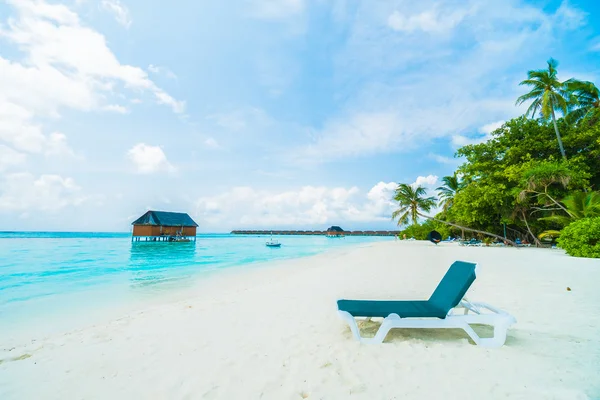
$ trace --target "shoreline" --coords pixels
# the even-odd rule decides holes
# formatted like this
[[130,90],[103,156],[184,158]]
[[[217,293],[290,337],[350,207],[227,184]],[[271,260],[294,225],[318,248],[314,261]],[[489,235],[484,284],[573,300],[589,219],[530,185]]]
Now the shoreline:
[[[102,323],[107,323],[113,320],[151,308],[192,298],[202,289],[214,279],[230,279],[228,277],[250,272],[257,269],[278,269],[283,264],[294,261],[322,256],[339,252],[343,253],[350,248],[357,248],[368,247],[376,243],[384,243],[388,240],[360,243],[351,243],[322,251],[316,254],[304,254],[266,261],[262,260],[247,262],[209,269],[203,269],[192,275],[182,278],[178,278],[171,282],[161,282],[158,290],[149,294],[136,296],[122,297],[126,304],[102,304],[91,309],[87,308],[80,310],[76,308],[69,309],[71,316],[53,315],[61,321],[60,327],[49,328],[43,333],[27,333],[40,325],[49,325],[50,321],[44,317],[28,317],[31,321],[24,323],[17,322],[14,327],[0,331],[0,344],[4,347],[12,347],[77,330],[81,330]],[[56,295],[62,298],[74,297],[76,299],[82,296],[103,297],[107,292],[114,288],[113,284],[107,284],[89,289],[85,289],[70,293],[63,293]],[[75,314],[86,313],[83,317]],[[34,299],[38,302],[44,299]],[[3,355],[0,351],[0,361]]]
[[[194,286],[195,295],[138,310],[111,320],[25,344],[3,352],[0,367],[0,397],[4,399],[31,398],[260,398],[268,399],[323,398],[435,398],[458,399],[483,398],[584,399],[599,396],[600,348],[597,343],[600,295],[589,282],[600,279],[597,260],[576,259],[548,249],[468,248],[451,245],[436,247],[427,242],[392,242],[371,243],[341,248],[311,256],[266,263],[240,271],[233,267]],[[471,300],[484,301],[512,313],[518,321],[509,331],[505,347],[489,350],[472,345],[462,331],[425,329],[393,330],[382,345],[362,345],[354,341],[347,326],[335,315],[336,298],[380,299],[423,299],[429,295],[452,261],[459,259],[479,262],[482,272],[467,295]],[[377,327],[366,325],[367,334]]]

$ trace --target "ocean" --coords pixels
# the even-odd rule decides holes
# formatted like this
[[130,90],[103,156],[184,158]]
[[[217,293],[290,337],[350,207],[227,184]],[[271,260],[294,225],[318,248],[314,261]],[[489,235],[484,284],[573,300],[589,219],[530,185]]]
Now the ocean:
[[286,236],[276,237],[282,244],[282,248],[268,248],[264,244],[268,237],[224,234],[199,234],[196,242],[180,243],[131,242],[130,233],[0,232],[0,340],[7,337],[14,339],[20,335],[31,334],[33,329],[39,334],[48,334],[95,321],[101,315],[107,315],[117,307],[126,310],[141,304],[149,304],[189,288],[196,280],[231,267],[251,268],[258,263],[313,255],[332,249],[375,241],[394,240],[388,237],[361,237],[327,238],[323,236]]

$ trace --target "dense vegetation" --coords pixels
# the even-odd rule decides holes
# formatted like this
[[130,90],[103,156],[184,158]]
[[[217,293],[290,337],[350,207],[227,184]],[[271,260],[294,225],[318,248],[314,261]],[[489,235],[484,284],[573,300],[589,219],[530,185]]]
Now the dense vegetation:
[[[564,229],[576,221],[600,217],[600,119],[600,92],[594,84],[573,79],[562,82],[557,79],[557,62],[551,59],[547,69],[528,72],[528,78],[520,84],[533,88],[517,100],[517,104],[532,101],[525,116],[509,120],[491,134],[491,138],[483,143],[464,146],[455,155],[466,160],[452,176],[443,177],[443,186],[437,188],[441,211],[434,218],[425,214],[432,209],[435,198],[427,197],[424,189],[403,184],[398,185],[395,198],[400,207],[393,215],[400,225],[413,222],[403,233],[420,239],[423,231],[434,228],[444,235],[449,234],[465,237],[467,230],[477,236],[505,237],[509,243],[518,238],[542,245],[540,238],[551,240],[562,232],[570,234],[563,237],[559,244],[573,256],[600,257],[599,253],[574,251],[568,243],[582,234],[582,230]],[[598,228],[598,225],[577,222],[577,226]],[[419,217],[428,219],[417,227]]]
[[600,217],[594,218],[587,218],[575,221],[562,230],[562,234],[559,240],[560,245],[565,249],[568,254],[579,257],[587,257],[600,258]]

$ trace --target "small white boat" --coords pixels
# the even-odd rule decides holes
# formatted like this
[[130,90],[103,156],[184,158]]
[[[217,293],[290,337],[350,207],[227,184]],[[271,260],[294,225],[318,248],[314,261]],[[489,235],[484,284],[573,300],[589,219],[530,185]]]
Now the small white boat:
[[281,247],[281,243],[279,243],[279,241],[273,239],[271,234],[271,236],[270,239],[266,241],[265,245],[268,247],[276,248]]

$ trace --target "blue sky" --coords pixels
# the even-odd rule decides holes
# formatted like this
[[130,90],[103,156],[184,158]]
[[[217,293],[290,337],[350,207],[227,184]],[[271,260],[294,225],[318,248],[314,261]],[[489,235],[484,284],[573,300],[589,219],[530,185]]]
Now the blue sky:
[[513,104],[523,90],[517,85],[529,69],[543,68],[549,56],[560,60],[559,77],[598,80],[600,62],[600,5],[595,1],[458,0],[454,1],[235,0],[224,2],[181,0],[167,6],[159,0],[2,0],[0,8],[0,230],[78,230],[127,231],[132,220],[148,208],[189,212],[205,231],[226,231],[238,228],[278,228],[321,229],[336,223],[346,229],[392,229],[390,195],[397,182],[418,183],[433,188],[460,163],[452,157],[458,146],[483,140],[494,127],[524,111]]

